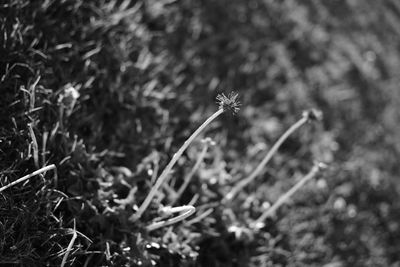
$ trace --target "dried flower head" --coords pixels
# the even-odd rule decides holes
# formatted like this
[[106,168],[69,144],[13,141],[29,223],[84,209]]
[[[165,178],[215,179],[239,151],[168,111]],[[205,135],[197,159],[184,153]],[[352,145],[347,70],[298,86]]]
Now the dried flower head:
[[302,116],[306,118],[307,118],[308,121],[321,121],[323,116],[323,115],[322,111],[315,109],[311,109],[303,112]]
[[234,92],[230,92],[227,97],[224,93],[220,94],[216,97],[219,108],[224,110],[224,111],[228,110],[232,112],[234,115],[239,111],[241,103],[238,100],[238,93]]

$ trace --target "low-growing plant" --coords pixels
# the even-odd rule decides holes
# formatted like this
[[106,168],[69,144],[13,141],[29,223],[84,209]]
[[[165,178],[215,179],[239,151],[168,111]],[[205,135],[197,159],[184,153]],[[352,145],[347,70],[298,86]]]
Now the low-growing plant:
[[153,186],[143,202],[140,206],[137,212],[130,217],[130,221],[134,222],[141,218],[142,215],[149,205],[159,189],[163,184],[166,180],[173,167],[186,149],[193,141],[208,125],[225,111],[231,111],[234,115],[238,112],[240,104],[238,100],[238,93],[230,92],[227,97],[225,94],[219,94],[216,99],[219,106],[219,109],[210,116],[204,123],[199,126],[196,130],[184,143],[174,155],[159,177],[156,182]]

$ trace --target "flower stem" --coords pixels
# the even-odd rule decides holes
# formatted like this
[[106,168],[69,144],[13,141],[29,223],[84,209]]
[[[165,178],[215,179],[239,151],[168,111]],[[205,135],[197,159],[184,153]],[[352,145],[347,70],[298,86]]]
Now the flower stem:
[[139,208],[137,212],[130,217],[130,221],[134,222],[141,218],[142,215],[149,205],[151,201],[157,192],[168,176],[173,167],[176,163],[183,153],[192,142],[205,128],[209,124],[220,115],[224,112],[224,109],[220,108],[213,114],[193,133],[184,143],[180,148],[174,155],[159,177],[144,201]]
[[225,196],[225,201],[228,200],[232,200],[236,195],[239,191],[240,191],[250,183],[258,176],[265,166],[270,160],[277,151],[284,141],[294,132],[308,121],[310,119],[306,116],[304,116],[290,127],[278,140],[260,163],[252,173],[246,178],[242,180],[231,189],[229,193]]
[[325,164],[321,163],[316,163],[307,175],[305,176],[299,181],[288,191],[283,195],[269,208],[253,223],[256,225],[260,223],[275,213],[277,209],[290,199],[290,197],[310,180],[315,177],[316,174],[323,168]]
[[195,164],[190,172],[186,177],[183,183],[178,190],[176,194],[170,204],[172,206],[173,206],[183,193],[187,187],[190,181],[193,176],[197,171],[203,161],[204,158],[208,149],[208,145],[206,143],[199,155]]

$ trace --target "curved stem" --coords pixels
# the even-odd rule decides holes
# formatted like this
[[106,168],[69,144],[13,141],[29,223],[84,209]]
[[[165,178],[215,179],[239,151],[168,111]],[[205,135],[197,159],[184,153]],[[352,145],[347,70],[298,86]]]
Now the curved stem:
[[136,221],[141,217],[143,213],[147,208],[160,187],[164,182],[170,172],[177,161],[193,140],[199,135],[202,130],[216,118],[224,112],[224,109],[220,108],[213,114],[193,133],[184,143],[180,148],[174,155],[159,177],[144,201],[139,208],[139,210],[129,218],[132,222]]
[[304,116],[290,127],[278,140],[264,158],[261,162],[251,174],[246,178],[242,180],[233,187],[230,191],[225,197],[225,201],[233,199],[239,191],[240,191],[255,179],[263,169],[277,151],[284,141],[294,132],[304,124],[308,121],[309,117]]
[[320,171],[321,167],[321,163],[316,163],[307,175],[305,176],[299,181],[288,191],[284,194],[269,208],[254,222],[255,225],[259,224],[267,218],[274,214],[275,214],[276,210],[280,207],[286,202],[287,202],[289,198],[307,182],[313,178],[314,178],[316,174]]
[[174,224],[183,220],[191,215],[196,211],[195,207],[189,205],[185,205],[185,206],[176,207],[170,208],[172,207],[168,207],[164,208],[166,213],[170,213],[172,214],[180,212],[184,212],[183,213],[177,216],[167,220],[154,223],[145,228],[149,231],[149,232],[168,225]]

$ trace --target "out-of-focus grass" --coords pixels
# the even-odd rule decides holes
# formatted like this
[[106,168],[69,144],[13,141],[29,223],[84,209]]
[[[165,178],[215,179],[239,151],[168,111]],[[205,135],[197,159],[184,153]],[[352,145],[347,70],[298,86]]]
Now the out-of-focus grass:
[[[1,187],[45,165],[57,164],[57,176],[47,174],[2,192],[0,200],[0,263],[27,266],[60,265],[76,228],[77,236],[69,250],[67,264],[78,266],[121,266],[158,264],[162,266],[321,266],[396,266],[400,261],[397,251],[399,235],[399,187],[397,182],[399,150],[399,93],[398,86],[400,5],[395,1],[264,1],[214,0],[193,1],[41,1],[9,0],[0,4],[0,174]],[[218,145],[208,151],[203,164],[178,203],[184,205],[196,196],[197,215],[209,214],[193,224],[181,224],[148,233],[144,230],[158,215],[160,204],[168,204],[168,194],[160,193],[139,222],[131,223],[128,219],[135,211],[132,207],[141,203],[151,188],[150,181],[158,166],[162,168],[195,127],[215,109],[214,99],[216,94],[233,89],[240,93],[243,105],[239,116],[225,116],[208,131]],[[314,106],[324,111],[323,126],[309,126],[288,140],[259,179],[226,205],[219,203],[233,184],[247,175],[285,129],[295,121],[302,110]],[[248,225],[293,184],[295,178],[306,172],[314,158],[330,163],[330,170],[299,192],[289,207],[284,207],[261,231],[255,232]],[[201,145],[193,145],[178,163],[172,176],[170,186],[178,189],[200,153]],[[71,111],[66,96],[71,85],[80,93]]]

